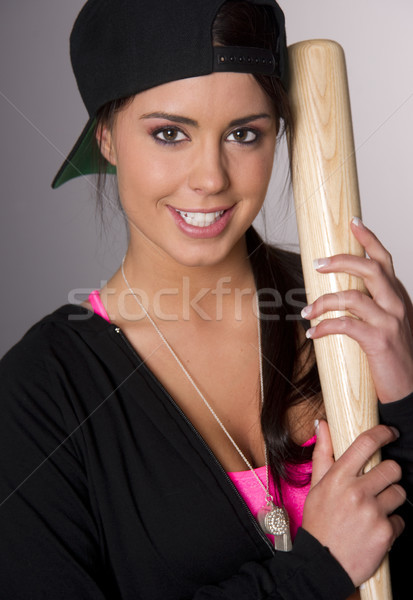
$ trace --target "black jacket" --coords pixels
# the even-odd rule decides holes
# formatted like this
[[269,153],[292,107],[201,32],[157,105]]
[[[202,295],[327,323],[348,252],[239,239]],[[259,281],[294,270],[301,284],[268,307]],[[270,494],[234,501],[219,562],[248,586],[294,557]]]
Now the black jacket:
[[[291,553],[275,553],[212,452],[117,328],[80,307],[66,305],[34,326],[0,363],[0,597],[16,599],[126,600],[287,599],[342,600],[354,590],[350,579],[333,557],[308,533],[300,529]],[[411,402],[404,403],[404,423],[399,423],[391,411],[387,419],[401,428],[412,421]],[[396,444],[396,452],[406,459],[406,451]],[[406,446],[413,448],[411,438]]]

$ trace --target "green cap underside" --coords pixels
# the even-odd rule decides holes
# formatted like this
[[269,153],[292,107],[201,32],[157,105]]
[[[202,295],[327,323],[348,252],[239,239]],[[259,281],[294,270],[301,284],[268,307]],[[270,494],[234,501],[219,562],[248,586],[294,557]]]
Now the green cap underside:
[[[54,190],[68,181],[79,176],[95,174],[99,173],[99,167],[103,164],[99,160],[99,151],[95,137],[95,129],[96,121],[94,118],[85,134],[75,146],[57,175],[52,184]],[[112,165],[103,159],[106,174],[116,174],[116,167]]]

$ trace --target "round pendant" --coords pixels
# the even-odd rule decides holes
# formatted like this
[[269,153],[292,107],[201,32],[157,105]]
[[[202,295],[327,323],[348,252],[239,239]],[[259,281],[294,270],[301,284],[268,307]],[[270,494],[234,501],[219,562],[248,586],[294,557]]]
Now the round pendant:
[[266,533],[274,535],[283,535],[289,533],[289,520],[285,509],[275,506],[271,503],[269,503],[259,510],[257,516],[259,524],[264,531]]

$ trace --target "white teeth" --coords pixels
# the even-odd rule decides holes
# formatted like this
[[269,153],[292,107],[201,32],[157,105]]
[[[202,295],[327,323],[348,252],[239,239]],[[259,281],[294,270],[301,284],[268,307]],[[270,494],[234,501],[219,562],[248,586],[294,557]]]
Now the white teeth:
[[214,223],[223,215],[224,211],[213,212],[209,213],[201,213],[183,212],[176,209],[177,211],[182,217],[186,223],[192,225],[196,227],[205,227],[210,225]]

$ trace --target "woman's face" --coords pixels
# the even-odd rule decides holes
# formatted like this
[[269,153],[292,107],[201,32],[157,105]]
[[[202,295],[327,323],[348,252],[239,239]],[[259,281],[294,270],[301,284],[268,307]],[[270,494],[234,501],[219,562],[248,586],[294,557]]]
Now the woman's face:
[[259,212],[265,196],[272,169],[276,136],[276,121],[271,103],[251,74],[215,73],[210,75],[171,82],[138,94],[116,117],[112,132],[104,128],[102,150],[111,163],[116,164],[120,198],[130,225],[130,244],[146,258],[160,255],[184,266],[207,266],[218,264],[234,252],[245,251],[243,235]]

